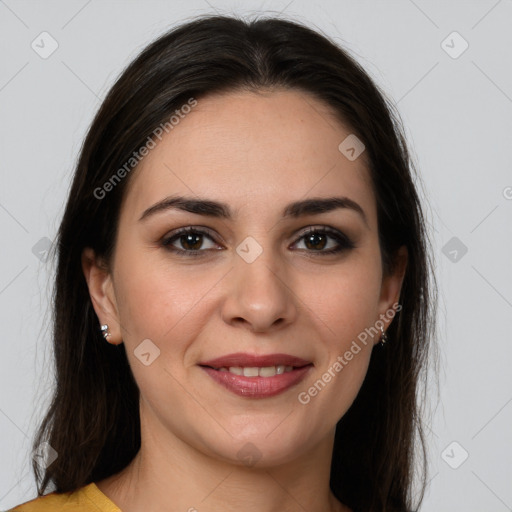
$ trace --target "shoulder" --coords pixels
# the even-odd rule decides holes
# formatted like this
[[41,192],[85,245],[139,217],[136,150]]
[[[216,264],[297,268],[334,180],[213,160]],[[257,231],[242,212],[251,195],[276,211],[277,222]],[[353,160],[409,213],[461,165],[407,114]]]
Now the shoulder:
[[121,512],[119,508],[106,497],[93,482],[74,491],[63,493],[54,492],[38,497],[12,508],[7,512],[102,512]]
[[73,494],[74,493],[59,493],[53,492],[46,495],[40,496],[23,503],[8,511],[9,512],[42,512],[54,510],[64,510]]

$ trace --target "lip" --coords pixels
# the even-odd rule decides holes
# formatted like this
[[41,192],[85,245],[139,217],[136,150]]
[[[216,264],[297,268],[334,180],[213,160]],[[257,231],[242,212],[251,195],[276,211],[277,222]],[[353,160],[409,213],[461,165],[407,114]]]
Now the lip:
[[[294,386],[304,379],[313,366],[311,362],[301,358],[287,354],[280,353],[263,355],[258,355],[246,353],[234,353],[199,363],[200,367],[215,381],[230,391],[242,397],[255,398],[265,398],[274,396],[283,392]],[[215,368],[244,367],[266,367],[280,365],[295,367],[292,371],[270,377],[248,377],[234,374],[228,371],[220,371]]]
[[235,394],[239,396],[256,399],[267,398],[277,395],[284,392],[302,381],[313,367],[313,363],[308,365],[293,369],[292,371],[270,377],[246,377],[234,374],[228,371],[224,371],[216,370],[208,366],[200,366],[210,377],[222,386]]
[[289,366],[293,366],[299,368],[312,364],[311,362],[295,356],[280,353],[264,355],[257,355],[245,353],[234,353],[199,363],[200,366],[208,366],[212,368],[231,367],[265,367],[282,365]]

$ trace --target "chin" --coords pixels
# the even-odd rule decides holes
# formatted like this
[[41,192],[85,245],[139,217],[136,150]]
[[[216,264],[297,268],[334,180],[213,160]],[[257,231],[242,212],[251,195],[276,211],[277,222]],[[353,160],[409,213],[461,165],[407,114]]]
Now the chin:
[[289,425],[285,433],[285,421],[277,428],[264,429],[260,434],[253,432],[251,436],[227,438],[222,447],[218,441],[213,445],[209,443],[210,447],[209,451],[216,457],[230,464],[262,469],[276,467],[293,461],[314,447],[320,440],[313,440],[311,436],[306,436],[305,433],[294,435],[290,432]]

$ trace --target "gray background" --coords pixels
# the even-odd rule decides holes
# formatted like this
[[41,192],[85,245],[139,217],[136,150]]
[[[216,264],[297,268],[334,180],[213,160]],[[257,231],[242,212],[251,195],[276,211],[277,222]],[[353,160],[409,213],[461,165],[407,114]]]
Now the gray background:
[[[74,164],[87,126],[115,78],[140,49],[171,26],[191,16],[215,11],[241,14],[270,11],[302,21],[327,33],[349,49],[396,103],[404,121],[413,155],[422,177],[421,194],[428,197],[427,214],[435,247],[437,276],[440,287],[438,340],[441,350],[439,401],[433,383],[431,388],[432,418],[428,430],[430,485],[421,511],[512,511],[512,349],[510,329],[512,314],[512,138],[512,0],[458,1],[408,0],[386,1],[202,1],[30,1],[0,0],[0,31],[2,58],[0,69],[1,154],[0,167],[0,310],[2,331],[0,369],[0,509],[5,509],[36,496],[28,456],[31,438],[48,400],[51,387],[48,323],[49,283],[53,269],[45,260],[45,250],[56,233]],[[31,48],[32,43],[42,46],[40,34],[45,30],[58,42],[58,49],[45,60]],[[470,45],[461,55],[465,40]]]

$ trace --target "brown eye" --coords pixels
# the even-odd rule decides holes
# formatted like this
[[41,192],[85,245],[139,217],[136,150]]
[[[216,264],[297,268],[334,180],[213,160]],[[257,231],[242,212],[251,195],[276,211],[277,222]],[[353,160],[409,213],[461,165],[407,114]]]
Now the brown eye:
[[209,239],[215,245],[213,238],[208,232],[194,228],[184,228],[163,239],[161,243],[165,248],[180,255],[196,256],[200,256],[205,252],[214,248],[212,247],[204,247],[205,242],[205,238]]
[[179,240],[181,245],[186,249],[193,250],[197,250],[201,248],[202,242],[202,234],[192,233],[188,233],[190,234],[185,234],[180,236],[178,240]]
[[327,243],[328,236],[322,233],[315,232],[307,235],[304,238],[306,247],[309,249],[324,249]]
[[[208,251],[217,250],[215,241],[212,235],[208,232],[202,229],[187,227],[179,230],[164,238],[161,243],[164,248],[181,256],[204,256]],[[328,228],[311,228],[304,232],[295,244],[304,239],[305,249],[300,249],[310,253],[318,253],[318,255],[326,255],[338,253],[354,248],[355,244],[345,235],[339,231]],[[205,240],[209,240],[212,245],[204,248]]]
[[[304,244],[308,252],[317,252],[322,255],[338,253],[342,251],[354,248],[355,244],[345,235],[339,231],[328,228],[311,228],[299,238],[299,241],[304,239]],[[329,239],[333,240],[336,243],[329,245]]]

